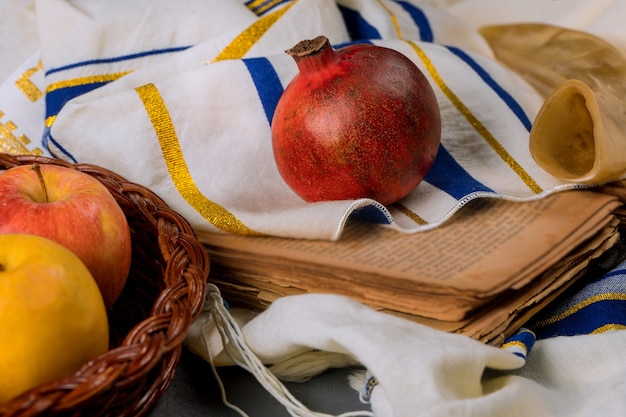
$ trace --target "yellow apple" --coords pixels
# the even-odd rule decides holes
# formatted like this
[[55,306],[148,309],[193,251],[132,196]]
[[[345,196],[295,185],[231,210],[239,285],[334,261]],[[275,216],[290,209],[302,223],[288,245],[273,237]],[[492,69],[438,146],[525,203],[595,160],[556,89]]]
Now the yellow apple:
[[90,360],[107,351],[109,342],[108,319],[102,296],[94,279],[80,259],[70,250],[51,240],[39,236],[23,234],[1,234],[0,239],[0,402],[5,402],[29,389],[46,382],[70,375]]
[[112,306],[122,291],[129,272],[131,261],[131,238],[128,222],[122,209],[106,187],[94,177],[74,169],[50,164],[40,164],[19,166],[0,172],[0,233],[22,233],[33,234],[49,238],[73,251],[85,264],[98,284],[103,296],[107,308]]

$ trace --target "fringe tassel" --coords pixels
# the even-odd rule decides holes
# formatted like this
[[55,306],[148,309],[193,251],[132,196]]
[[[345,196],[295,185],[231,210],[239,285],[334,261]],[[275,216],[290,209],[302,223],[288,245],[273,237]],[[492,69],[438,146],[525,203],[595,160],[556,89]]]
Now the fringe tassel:
[[[282,383],[262,362],[247,345],[241,330],[224,305],[219,289],[214,284],[208,284],[204,309],[208,312],[221,336],[224,349],[234,363],[251,373],[267,392],[271,394],[280,404],[284,406],[291,416],[296,417],[376,417],[371,411],[356,411],[344,413],[337,416],[313,411],[308,408],[292,395]],[[228,402],[223,384],[217,372],[208,343],[206,347],[209,354],[211,366],[220,388],[224,404],[238,413],[243,417],[250,417],[238,407]]]
[[272,373],[282,381],[295,382],[304,382],[321,373],[329,369],[340,368],[358,365],[356,361],[347,355],[332,352],[320,351],[310,351],[298,355],[294,357],[283,360],[279,363],[273,365],[269,368]]

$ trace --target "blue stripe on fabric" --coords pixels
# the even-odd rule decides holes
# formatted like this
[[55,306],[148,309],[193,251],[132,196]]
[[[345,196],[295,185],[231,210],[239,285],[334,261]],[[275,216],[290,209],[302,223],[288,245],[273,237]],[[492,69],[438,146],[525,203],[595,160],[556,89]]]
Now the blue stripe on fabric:
[[406,1],[396,1],[411,17],[418,28],[419,32],[420,40],[426,42],[434,42],[434,35],[429,21],[427,17],[422,10],[415,5]]
[[[525,359],[531,350],[536,340],[536,336],[533,331],[526,328],[520,328],[517,332],[505,340],[501,347],[506,350],[510,350],[514,354]],[[516,351],[515,347],[520,348],[520,344],[525,349],[525,353],[520,352]]]
[[490,76],[488,72],[466,53],[460,49],[455,47],[447,46],[447,49],[461,59],[475,71],[483,80],[505,103],[509,108],[517,117],[526,129],[530,131],[532,123],[522,108],[516,100]]
[[538,315],[530,326],[537,334],[538,338],[546,338],[558,336],[569,336],[581,334],[587,334],[607,325],[617,325],[626,326],[626,302],[624,298],[626,291],[625,273],[626,261],[622,262],[601,276],[590,281],[581,289],[572,295],[565,298],[549,309]]
[[45,97],[46,111],[46,118],[57,115],[65,104],[72,99],[81,95],[89,92],[109,83],[110,81],[105,82],[99,82],[79,85],[77,86],[61,88],[47,93]]
[[365,206],[358,208],[351,213],[350,216],[351,219],[357,219],[371,223],[378,224],[391,224],[391,219],[378,207],[374,205]]
[[[584,288],[580,290],[575,294],[568,298],[561,301],[559,305],[554,307],[550,313],[553,317],[559,315],[589,299],[605,296],[607,294],[626,294],[626,272],[623,268],[623,263],[620,266],[598,278],[587,283]],[[538,318],[539,323],[550,316],[542,319]]]
[[283,92],[283,87],[278,75],[269,60],[263,57],[253,58],[243,60],[251,76],[257,90],[258,95],[262,103],[268,123],[271,123],[276,106]]
[[[43,144],[53,156],[60,157],[55,150],[60,151],[63,155],[74,163],[78,162],[64,147],[53,138],[49,132],[43,137]],[[54,144],[55,149],[51,149],[49,142]]]
[[509,341],[515,341],[521,343],[525,345],[529,352],[534,344],[536,339],[536,335],[531,331],[525,328],[521,328],[516,334],[509,339]]
[[626,326],[626,302],[622,300],[612,300],[608,299],[594,302],[573,314],[546,325],[536,327],[532,327],[538,339],[542,339],[560,336],[571,336],[589,334],[598,329],[604,326],[612,324]]
[[178,52],[183,51],[191,47],[190,45],[188,46],[174,47],[145,51],[137,53],[115,57],[89,60],[78,62],[60,67],[50,69],[45,72],[45,75],[49,75],[55,73],[79,67],[91,65],[125,61],[148,56]]
[[478,192],[494,193],[491,189],[475,179],[456,161],[442,144],[439,148],[435,162],[430,170],[425,177],[424,180],[455,198],[459,200],[473,193]]
[[351,39],[353,40],[366,39],[383,39],[377,29],[365,20],[358,11],[344,6],[338,5],[338,7],[341,13]]

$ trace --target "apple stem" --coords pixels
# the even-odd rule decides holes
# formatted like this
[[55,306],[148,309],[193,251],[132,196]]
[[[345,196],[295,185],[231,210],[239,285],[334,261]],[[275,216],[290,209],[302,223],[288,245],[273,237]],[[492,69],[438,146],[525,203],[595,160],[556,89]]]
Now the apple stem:
[[49,199],[47,189],[40,165],[38,163],[34,163],[32,167],[32,168],[36,173],[40,182],[44,196],[45,202],[48,203]]

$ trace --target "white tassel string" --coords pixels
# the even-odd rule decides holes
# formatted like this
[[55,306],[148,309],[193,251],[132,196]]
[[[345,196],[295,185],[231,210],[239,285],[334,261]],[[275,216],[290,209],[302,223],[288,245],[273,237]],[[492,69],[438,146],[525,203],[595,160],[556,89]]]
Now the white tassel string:
[[[218,288],[214,284],[209,284],[207,290],[207,296],[204,309],[208,311],[218,330],[222,339],[222,343],[226,352],[234,363],[251,373],[267,392],[271,394],[280,404],[284,406],[291,416],[296,417],[376,417],[373,413],[365,410],[348,412],[335,416],[329,414],[312,411],[294,397],[284,385],[262,362],[247,345],[241,330],[226,308]],[[238,413],[243,417],[249,417],[246,413],[238,407],[229,402],[226,397],[225,389],[213,362],[213,357],[205,337],[204,338],[212,369],[220,388],[224,404]]]

